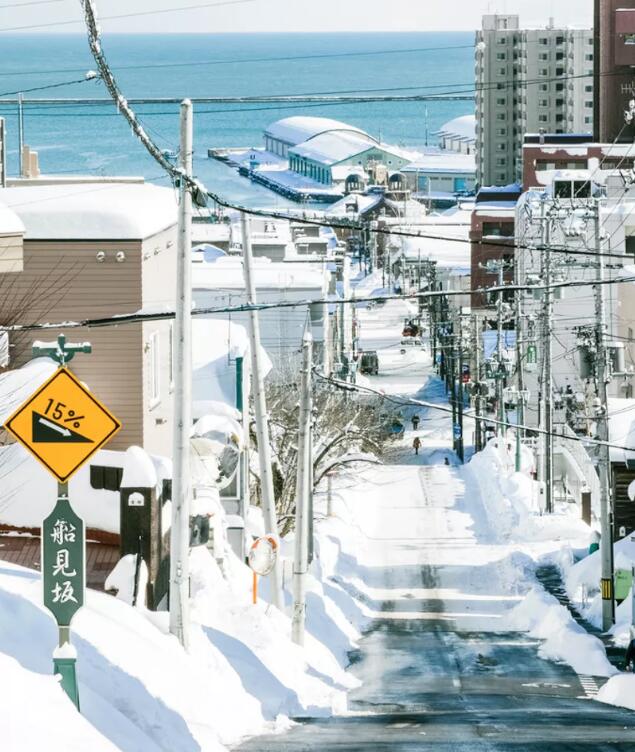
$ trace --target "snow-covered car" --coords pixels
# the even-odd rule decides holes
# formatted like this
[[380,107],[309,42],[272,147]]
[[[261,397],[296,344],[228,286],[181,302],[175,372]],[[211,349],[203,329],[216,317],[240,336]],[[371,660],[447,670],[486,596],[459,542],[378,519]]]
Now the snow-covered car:
[[423,345],[421,338],[417,337],[403,337],[400,343],[402,346],[411,347],[422,347]]

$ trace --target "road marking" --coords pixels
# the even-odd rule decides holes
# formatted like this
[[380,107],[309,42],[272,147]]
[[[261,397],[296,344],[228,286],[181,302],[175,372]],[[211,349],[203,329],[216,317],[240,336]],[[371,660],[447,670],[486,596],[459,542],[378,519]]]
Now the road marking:
[[581,675],[579,678],[580,683],[585,693],[585,697],[589,699],[595,699],[599,691],[599,688],[594,678],[593,677]]

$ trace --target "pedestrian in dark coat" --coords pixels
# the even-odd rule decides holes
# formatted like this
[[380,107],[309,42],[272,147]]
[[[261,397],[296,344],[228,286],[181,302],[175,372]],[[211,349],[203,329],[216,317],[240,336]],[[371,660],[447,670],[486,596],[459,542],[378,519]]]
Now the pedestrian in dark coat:
[[413,430],[417,430],[420,420],[418,414],[414,414],[412,418],[412,424]]
[[415,451],[415,454],[418,455],[419,453],[419,449],[421,446],[421,441],[419,437],[418,436],[414,438],[413,445],[412,445]]

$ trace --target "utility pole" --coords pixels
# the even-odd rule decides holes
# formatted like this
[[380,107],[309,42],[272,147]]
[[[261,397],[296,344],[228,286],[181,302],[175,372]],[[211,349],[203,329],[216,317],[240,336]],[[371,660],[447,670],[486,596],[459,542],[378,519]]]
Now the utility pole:
[[[252,379],[260,476],[260,483],[265,532],[277,541],[279,540],[271,461],[271,451],[269,437],[269,427],[262,364],[259,317],[257,310],[251,309],[248,314]],[[241,218],[244,278],[248,305],[256,304],[256,289],[252,266],[253,262],[249,219],[243,211]],[[282,588],[282,563],[277,556],[271,575],[271,591],[272,603],[282,611],[284,607],[284,600]]]
[[297,451],[296,506],[295,519],[295,549],[293,573],[293,593],[292,638],[297,645],[304,645],[306,606],[306,578],[309,562],[310,502],[309,504],[312,460],[310,455],[311,447],[311,379],[312,357],[312,336],[307,326],[303,337],[300,406]]
[[18,151],[19,165],[19,175],[21,178],[24,174],[23,152],[24,144],[24,130],[23,107],[23,95],[20,91],[18,95],[18,143],[19,147]]
[[600,503],[601,521],[601,539],[600,543],[601,555],[602,629],[607,632],[615,622],[613,554],[613,530],[611,508],[611,472],[608,442],[609,438],[607,385],[610,378],[606,340],[604,276],[605,268],[600,236],[599,200],[595,200],[594,205],[595,246],[597,265],[597,284],[595,288],[596,340],[596,365],[598,394],[600,402],[597,418],[597,433],[600,444],[598,448],[599,460],[599,473],[601,493]]
[[[516,350],[516,361],[517,393],[518,399],[516,407],[517,424],[516,437],[516,449],[515,468],[516,472],[521,472],[522,466],[522,446],[523,430],[519,427],[525,425],[525,400],[526,396],[524,374],[524,366],[523,351],[521,346],[522,336],[522,294],[519,288],[515,294],[515,310]],[[519,252],[515,250],[514,261],[514,278],[517,288],[520,286],[520,263]]]
[[193,134],[193,117],[191,101],[186,99],[180,105],[180,143],[179,166],[182,172],[179,187],[179,200],[176,283],[176,306],[174,330],[175,361],[180,366],[175,369],[174,382],[173,466],[170,551],[169,628],[185,649],[189,648],[190,619],[189,604],[189,555],[190,533],[190,451],[192,376],[191,327],[192,290],[191,279],[191,239],[192,195],[186,178],[192,178]]
[[475,411],[476,415],[475,424],[475,449],[478,453],[483,447],[482,436],[482,423],[480,417],[482,409],[482,392],[481,375],[480,352],[481,345],[480,336],[481,331],[478,315],[473,315],[473,342],[475,365],[475,377],[473,381],[475,388]]
[[550,243],[551,237],[551,222],[546,213],[545,199],[543,198],[541,212],[542,230],[542,247],[541,251],[542,279],[545,286],[543,315],[544,321],[544,335],[543,356],[544,376],[543,388],[545,432],[544,439],[545,444],[544,467],[544,477],[546,493],[546,513],[553,513],[554,509],[553,488],[553,400],[552,369],[552,343],[553,291],[551,287],[552,277],[552,263]]
[[458,391],[457,400],[457,415],[458,425],[456,441],[457,445],[457,454],[461,462],[464,463],[464,444],[463,429],[464,397],[463,370],[463,343],[462,316],[459,311],[458,320],[457,347],[457,368]]

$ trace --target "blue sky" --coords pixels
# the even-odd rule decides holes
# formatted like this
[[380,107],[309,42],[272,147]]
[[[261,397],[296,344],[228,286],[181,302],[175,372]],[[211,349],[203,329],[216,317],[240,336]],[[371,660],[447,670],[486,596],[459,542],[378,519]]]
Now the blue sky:
[[[258,0],[242,0],[238,3],[195,9],[186,7],[203,4],[214,0],[99,0],[97,9],[102,16],[180,8],[180,11],[103,21],[102,25],[104,32],[164,32],[345,31],[404,31],[473,30],[479,26],[481,15],[488,12],[520,13],[522,25],[544,25],[552,15],[559,24],[591,25],[593,0],[389,0]],[[24,7],[3,7],[14,3],[0,1],[0,30],[32,26],[34,31],[63,32],[82,31],[81,23],[44,27],[61,21],[82,20],[79,0],[48,0],[30,4],[28,0],[15,0],[15,4],[25,3]]]

